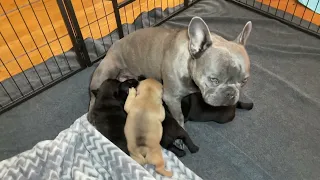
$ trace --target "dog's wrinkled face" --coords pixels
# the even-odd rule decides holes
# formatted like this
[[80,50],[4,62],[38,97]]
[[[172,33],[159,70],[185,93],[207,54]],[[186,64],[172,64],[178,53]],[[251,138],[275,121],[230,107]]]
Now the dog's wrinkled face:
[[247,23],[235,41],[228,41],[210,32],[204,21],[200,18],[195,17],[191,21],[188,29],[188,33],[190,40],[189,47],[189,51],[192,57],[190,61],[189,67],[192,78],[195,83],[199,88],[205,102],[213,106],[223,106],[234,105],[239,99],[240,90],[246,83],[250,74],[250,61],[244,46],[252,28],[251,22]]

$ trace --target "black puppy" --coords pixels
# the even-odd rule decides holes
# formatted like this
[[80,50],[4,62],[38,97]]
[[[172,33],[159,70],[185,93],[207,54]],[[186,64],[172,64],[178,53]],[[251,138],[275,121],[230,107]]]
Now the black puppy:
[[[126,137],[125,139],[124,128],[125,124],[127,115],[123,108],[125,100],[121,102],[118,98],[119,94],[118,91],[121,84],[119,80],[108,79],[103,82],[98,90],[93,90],[92,92],[96,98],[95,104],[93,106],[92,110],[88,116],[88,119],[91,124],[94,125],[97,130],[127,154],[130,154],[127,148]],[[125,83],[129,88],[138,85],[133,82],[129,81]]]
[[201,93],[194,93],[188,96],[187,96],[182,99],[182,105],[181,103],[183,113],[185,118],[185,122],[188,121],[196,121],[200,122],[213,121],[222,124],[232,121],[234,119],[235,115],[236,108],[241,109],[251,110],[253,107],[253,103],[251,103],[237,102],[237,104],[232,106],[212,106],[205,103],[202,97]]
[[[176,139],[181,139],[185,144],[188,148],[191,153],[196,153],[199,149],[199,147],[194,144],[191,139],[187,133],[178,123],[172,116],[169,111],[166,105],[164,103],[165,111],[165,118],[163,122],[162,123],[163,129],[163,133],[162,138],[160,143],[162,147],[174,153],[176,156],[181,157],[186,155],[185,151],[178,148],[173,144]],[[138,81],[134,79],[131,79],[126,81],[122,83],[119,87],[118,99],[122,101],[123,103],[126,99],[128,94],[129,87],[136,87],[141,80],[147,79],[143,76],[139,76]]]

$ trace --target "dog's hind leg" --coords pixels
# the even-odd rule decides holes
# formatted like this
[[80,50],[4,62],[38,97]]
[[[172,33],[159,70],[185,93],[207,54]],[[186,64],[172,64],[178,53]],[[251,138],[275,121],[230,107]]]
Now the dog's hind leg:
[[146,164],[146,160],[141,154],[133,153],[135,154],[130,154],[130,157],[136,161],[138,163],[143,166],[144,165]]
[[182,129],[181,131],[184,131],[180,133],[182,133],[182,137],[181,138],[184,143],[188,148],[191,153],[195,153],[199,151],[199,147],[195,145],[186,131]]
[[165,163],[162,154],[161,146],[160,146],[157,148],[147,152],[146,159],[148,164],[149,163],[155,165],[155,171],[160,174],[164,176],[171,177],[173,176],[173,173],[171,171],[167,171],[165,168]]

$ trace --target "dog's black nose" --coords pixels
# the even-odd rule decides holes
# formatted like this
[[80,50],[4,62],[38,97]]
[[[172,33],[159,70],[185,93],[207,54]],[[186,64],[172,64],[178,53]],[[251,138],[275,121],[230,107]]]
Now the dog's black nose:
[[228,91],[226,93],[226,97],[230,99],[234,99],[235,97],[235,93],[237,93],[233,90]]

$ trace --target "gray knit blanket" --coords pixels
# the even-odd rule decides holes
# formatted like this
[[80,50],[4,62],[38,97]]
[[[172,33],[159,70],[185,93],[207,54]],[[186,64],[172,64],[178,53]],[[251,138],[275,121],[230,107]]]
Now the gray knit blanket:
[[163,153],[166,163],[166,169],[173,171],[173,178],[164,177],[156,173],[152,165],[141,166],[123,152],[116,146],[99,132],[89,123],[85,114],[74,122],[69,128],[63,131],[53,140],[48,140],[39,142],[31,149],[15,156],[0,162],[0,180],[62,180],[68,179],[81,180],[83,179],[92,180],[100,179],[98,180],[152,180],[156,179],[161,180],[169,179],[184,180],[200,180],[202,179],[189,169],[171,152],[163,149]]

